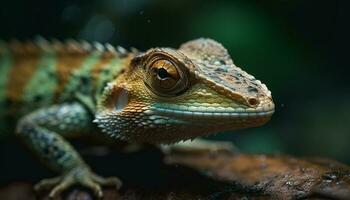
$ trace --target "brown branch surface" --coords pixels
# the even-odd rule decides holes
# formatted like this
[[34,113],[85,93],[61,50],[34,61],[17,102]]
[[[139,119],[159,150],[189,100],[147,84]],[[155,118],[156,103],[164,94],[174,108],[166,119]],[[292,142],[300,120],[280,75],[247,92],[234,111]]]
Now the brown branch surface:
[[199,154],[175,155],[169,156],[166,160],[168,163],[184,165],[200,171],[212,178],[216,180],[232,183],[232,190],[247,194],[254,194],[257,196],[265,195],[275,199],[297,199],[312,198],[337,199],[350,199],[350,167],[332,160],[315,158],[311,159],[300,159],[287,156],[247,155],[236,155],[224,153],[220,154],[215,154],[201,153]]
[[[233,154],[225,152],[207,153],[209,152],[183,152],[181,153],[173,153],[164,157],[165,163],[160,165],[167,170],[161,172],[166,174],[165,179],[160,186],[150,186],[129,182],[125,183],[122,189],[118,192],[111,188],[106,188],[104,192],[106,200],[115,199],[219,199],[336,199],[350,199],[350,167],[332,160],[314,158],[312,159],[303,159],[282,155],[273,155],[275,156],[264,155]],[[35,199],[35,195],[32,190],[32,184],[24,182],[14,182],[5,186],[0,189],[0,199]],[[93,199],[89,192],[81,188],[73,188],[64,195],[63,199]],[[38,199],[47,199],[45,194],[41,194]],[[156,180],[157,176],[153,178]]]

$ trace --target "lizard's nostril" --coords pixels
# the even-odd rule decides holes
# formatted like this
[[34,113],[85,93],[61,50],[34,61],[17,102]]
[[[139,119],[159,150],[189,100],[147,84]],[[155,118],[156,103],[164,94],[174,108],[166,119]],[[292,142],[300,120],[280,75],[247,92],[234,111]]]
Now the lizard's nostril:
[[251,106],[255,106],[259,104],[259,100],[255,98],[250,98],[249,97],[248,102]]

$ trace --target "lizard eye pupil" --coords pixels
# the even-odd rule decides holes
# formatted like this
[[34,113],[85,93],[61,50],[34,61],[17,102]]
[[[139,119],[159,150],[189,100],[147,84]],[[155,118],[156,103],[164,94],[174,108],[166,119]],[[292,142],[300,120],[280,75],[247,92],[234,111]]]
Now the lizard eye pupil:
[[184,91],[187,87],[188,81],[187,73],[179,64],[172,60],[166,58],[152,57],[150,61],[147,62],[147,74],[145,77],[145,83],[149,88],[153,92],[160,96],[174,96],[179,94]]
[[166,69],[162,68],[160,68],[157,70],[157,74],[160,79],[164,79],[168,77],[169,77],[169,75]]

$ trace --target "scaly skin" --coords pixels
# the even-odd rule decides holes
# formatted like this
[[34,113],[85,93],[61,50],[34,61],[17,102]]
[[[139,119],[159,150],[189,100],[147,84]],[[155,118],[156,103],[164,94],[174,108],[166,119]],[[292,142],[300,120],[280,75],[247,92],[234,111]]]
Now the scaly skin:
[[183,44],[179,49],[165,48],[150,49],[146,52],[127,52],[119,47],[117,51],[110,45],[93,44],[70,41],[64,44],[57,41],[49,42],[40,38],[36,43],[0,42],[0,102],[2,106],[0,110],[1,130],[15,133],[47,165],[61,174],[60,177],[42,181],[35,187],[39,189],[53,187],[49,197],[54,197],[68,187],[77,183],[92,189],[98,197],[102,197],[101,185],[115,185],[119,187],[122,183],[116,178],[103,178],[93,173],[74,148],[67,142],[66,138],[83,137],[95,133],[105,133],[113,138],[132,143],[169,144],[223,131],[259,126],[267,122],[275,110],[270,92],[264,84],[234,65],[226,49],[220,44],[210,39],[198,39]]

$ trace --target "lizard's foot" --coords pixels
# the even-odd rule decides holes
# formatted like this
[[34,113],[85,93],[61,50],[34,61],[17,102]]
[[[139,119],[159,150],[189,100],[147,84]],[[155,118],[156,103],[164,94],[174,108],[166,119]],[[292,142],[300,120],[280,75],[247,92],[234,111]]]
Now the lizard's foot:
[[82,186],[92,190],[96,197],[100,199],[104,196],[101,187],[102,186],[115,186],[117,190],[121,187],[122,183],[118,178],[114,177],[104,178],[95,174],[89,169],[85,167],[81,167],[73,170],[61,176],[53,178],[48,179],[44,179],[34,186],[34,189],[37,191],[46,190],[52,188],[49,194],[50,199],[54,198],[59,195],[65,190],[69,188],[70,186],[78,184]]

